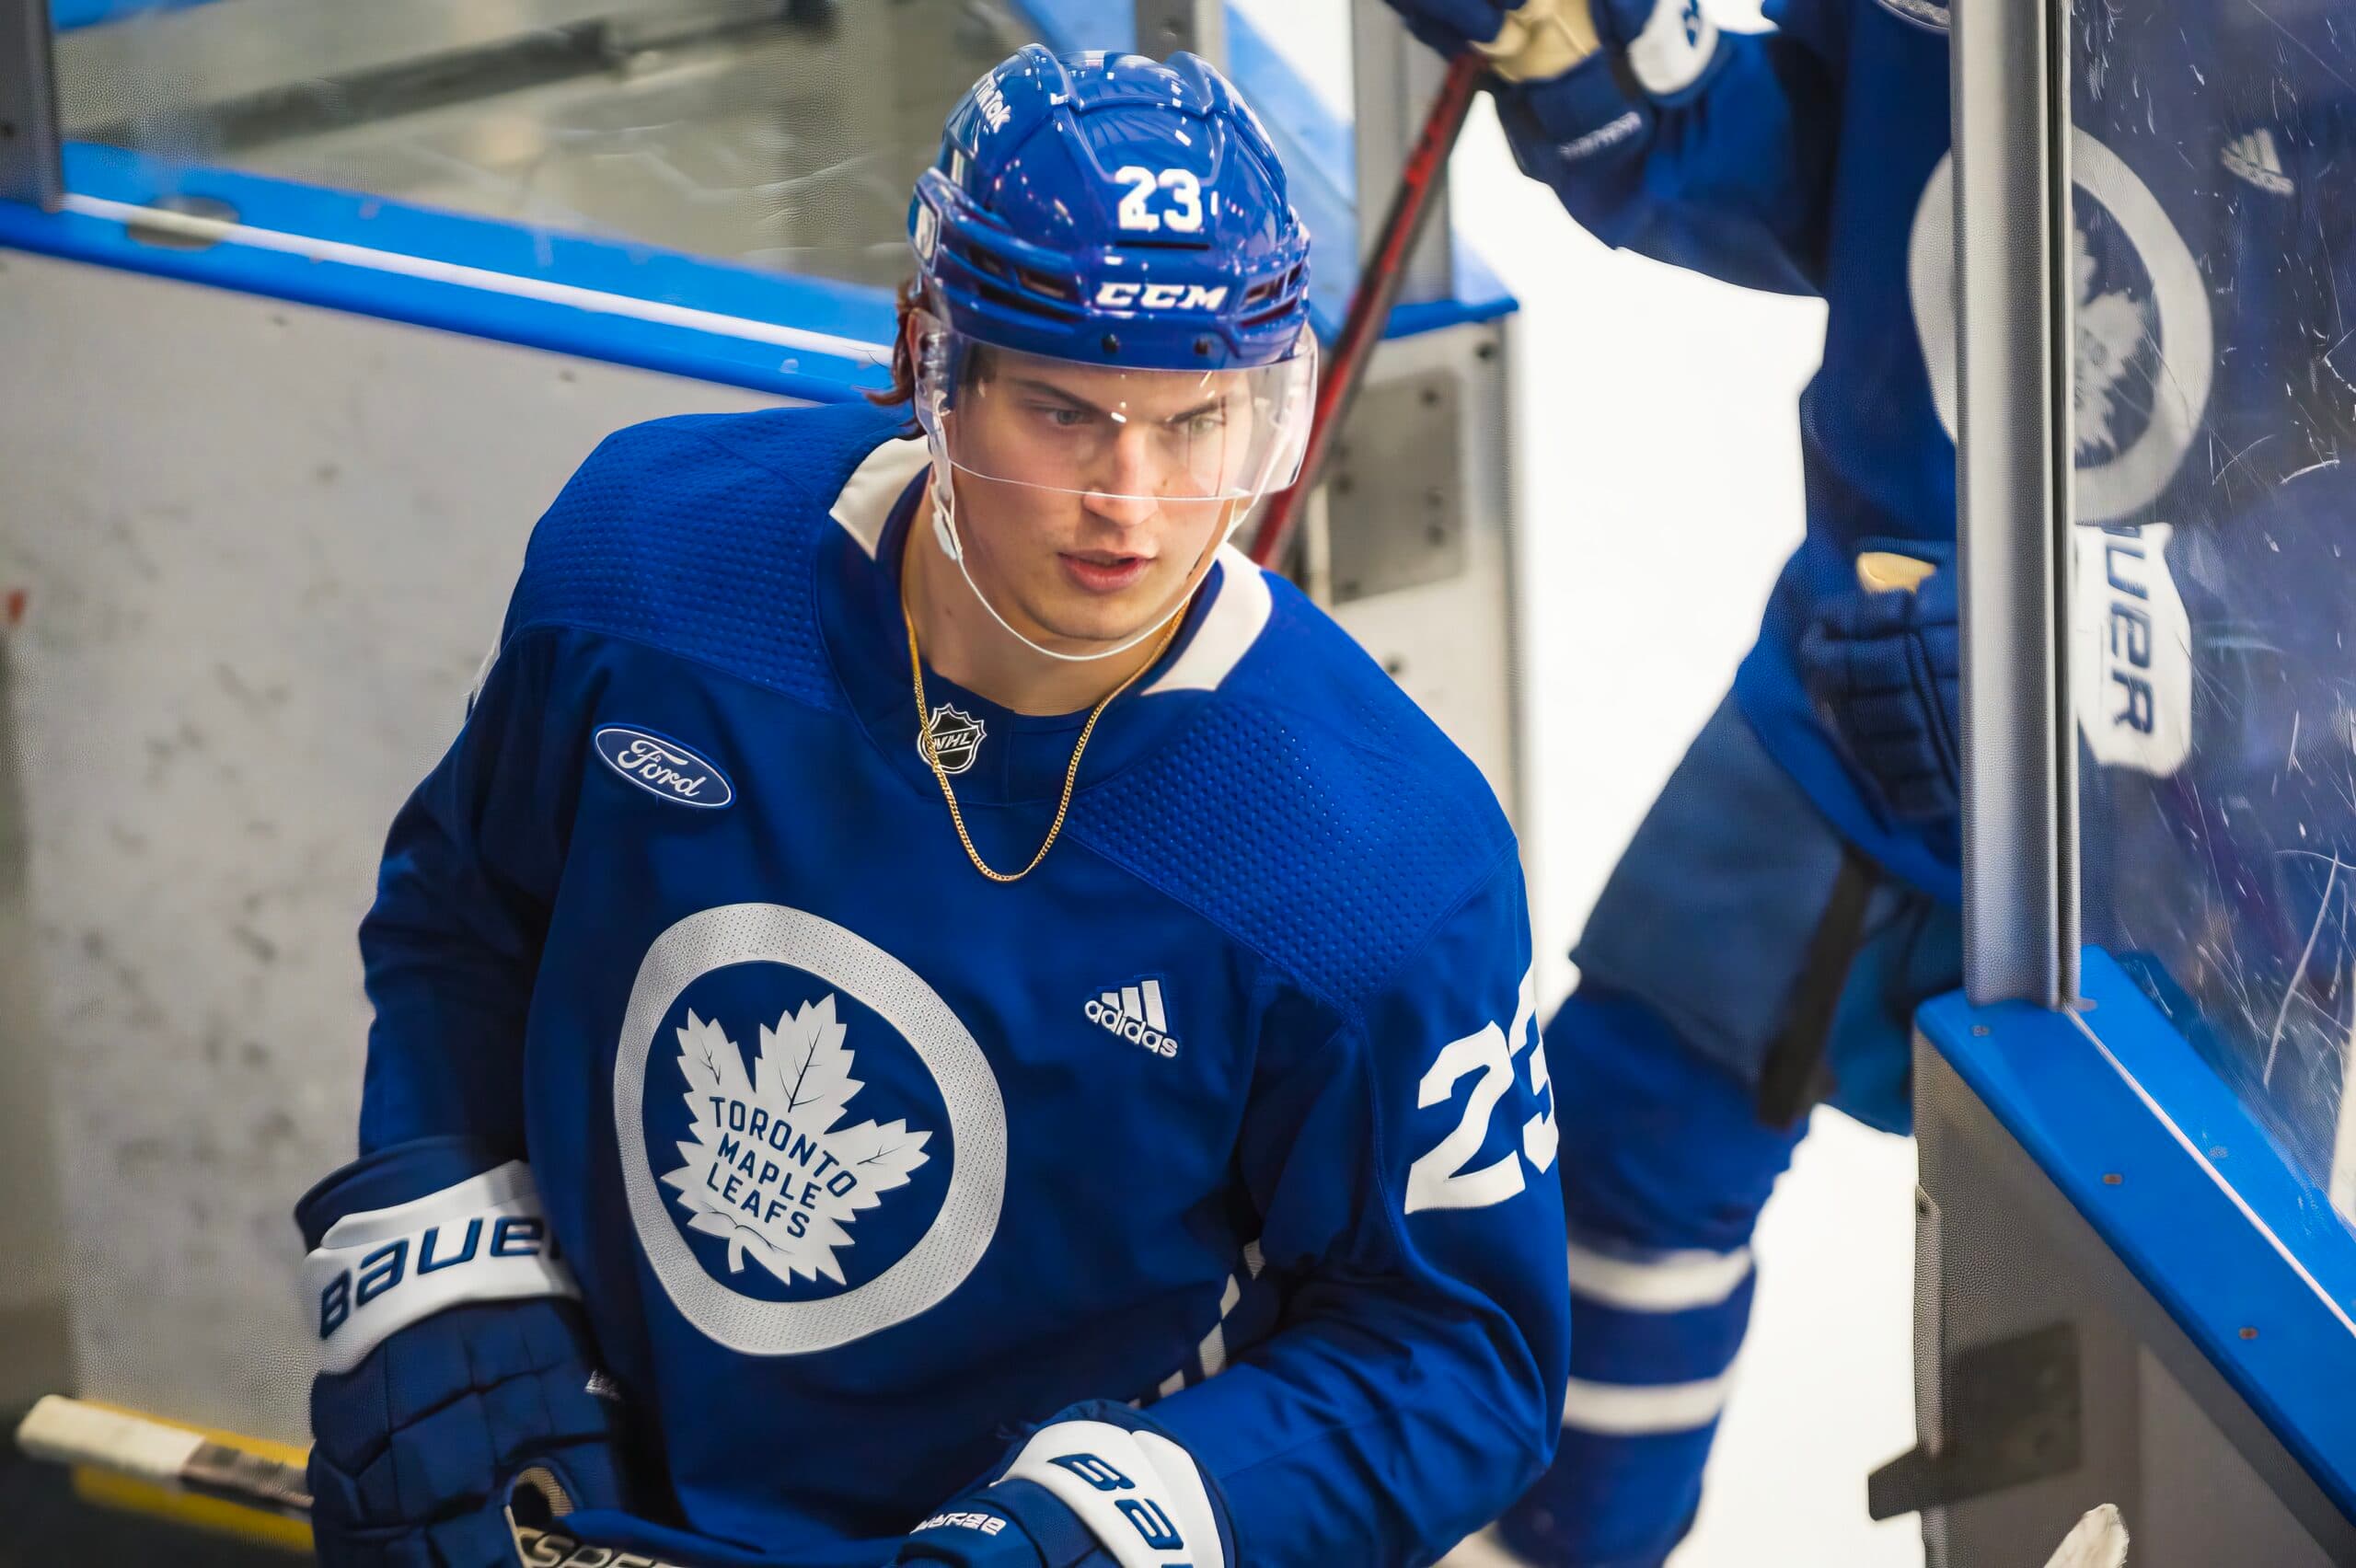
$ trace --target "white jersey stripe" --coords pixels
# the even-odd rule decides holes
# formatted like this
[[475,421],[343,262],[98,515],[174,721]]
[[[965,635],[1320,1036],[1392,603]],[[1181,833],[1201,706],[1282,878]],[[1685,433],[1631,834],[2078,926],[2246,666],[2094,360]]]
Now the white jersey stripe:
[[1751,1275],[1754,1262],[1748,1247],[1723,1253],[1703,1250],[1669,1251],[1638,1255],[1612,1255],[1571,1241],[1567,1249],[1569,1284],[1573,1295],[1600,1305],[1633,1312],[1672,1313],[1722,1305]]
[[1264,571],[1231,544],[1222,547],[1218,556],[1219,589],[1185,650],[1140,696],[1188,690],[1214,691],[1252,648],[1272,615],[1273,598]]
[[1565,1428],[1612,1435],[1636,1435],[1696,1430],[1717,1419],[1725,1405],[1733,1378],[1732,1370],[1717,1378],[1692,1382],[1658,1385],[1605,1384],[1573,1378],[1567,1384],[1562,1424]]
[[1142,983],[1142,994],[1144,1009],[1144,1020],[1156,1031],[1167,1032],[1167,1026],[1161,992],[1158,980],[1149,980]]
[[1207,1378],[1218,1376],[1225,1368],[1227,1353],[1223,1323],[1215,1324],[1199,1344],[1199,1360],[1203,1378]]
[[895,504],[917,474],[930,463],[927,443],[913,439],[885,440],[866,457],[845,483],[830,513],[870,558],[874,555]]

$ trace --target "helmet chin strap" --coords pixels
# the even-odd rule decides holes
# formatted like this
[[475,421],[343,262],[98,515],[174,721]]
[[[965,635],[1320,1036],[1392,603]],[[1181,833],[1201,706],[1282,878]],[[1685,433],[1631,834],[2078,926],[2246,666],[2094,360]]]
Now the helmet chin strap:
[[1045,647],[1010,623],[975,580],[956,526],[954,498],[954,465],[947,457],[942,443],[927,431],[933,459],[933,481],[926,486],[930,496],[933,534],[941,550],[956,564],[969,590],[992,619],[1009,635],[1041,656],[1063,663],[1083,664],[1130,651],[1158,634],[1184,609],[1207,576],[1209,566],[1249,509],[1248,500],[1227,502],[1233,510],[1221,529],[1219,538],[1197,566],[1195,581],[1164,613],[1124,640],[1096,651],[1070,653]]

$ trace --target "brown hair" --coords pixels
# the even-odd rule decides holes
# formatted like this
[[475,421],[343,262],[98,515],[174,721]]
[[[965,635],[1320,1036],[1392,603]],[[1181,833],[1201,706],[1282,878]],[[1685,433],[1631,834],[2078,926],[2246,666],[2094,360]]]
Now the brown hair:
[[[887,388],[867,392],[866,397],[877,405],[888,407],[913,402],[916,390],[917,370],[909,345],[908,325],[911,316],[922,307],[925,296],[921,281],[912,276],[899,286],[895,294],[895,333],[890,363],[892,381]],[[993,360],[986,345],[973,345],[965,359],[962,376],[968,384],[987,379]]]
[[900,284],[895,294],[895,330],[890,363],[891,384],[886,389],[869,392],[866,396],[876,404],[888,407],[903,403],[912,403],[916,388],[916,369],[909,347],[908,323],[911,316],[922,301],[922,286],[919,279],[912,275]]

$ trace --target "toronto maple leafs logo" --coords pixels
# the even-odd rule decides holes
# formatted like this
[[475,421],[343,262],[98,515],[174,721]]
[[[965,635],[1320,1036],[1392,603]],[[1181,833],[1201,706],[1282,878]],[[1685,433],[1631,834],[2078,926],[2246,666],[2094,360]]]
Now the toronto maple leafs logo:
[[876,942],[823,916],[780,903],[718,905],[680,917],[649,944],[616,1035],[612,1084],[613,1130],[632,1231],[669,1311],[709,1340],[741,1355],[808,1355],[856,1342],[926,1313],[953,1294],[991,1249],[1008,1176],[1010,1130],[993,1066],[962,1018],[919,974]]
[[776,1026],[759,1029],[759,1050],[748,1078],[741,1049],[718,1023],[690,1013],[676,1032],[692,1134],[675,1146],[685,1162],[660,1178],[691,1216],[688,1228],[724,1240],[730,1272],[741,1272],[748,1257],[783,1284],[799,1276],[847,1283],[837,1252],[852,1245],[851,1224],[926,1162],[930,1133],[910,1129],[904,1119],[840,1125],[862,1084],[851,1077],[855,1060],[832,995],[781,1014]]
[[2073,275],[2075,282],[2073,406],[2075,438],[2079,462],[2114,457],[2131,432],[2124,427],[2133,418],[2138,363],[2151,358],[2154,321],[2149,298],[2126,286],[2104,286],[2119,280],[2102,279],[2089,236],[2089,225],[2083,214],[2073,225]]
[[[2075,331],[2072,357],[2075,472],[2073,513],[2079,524],[2104,525],[2136,515],[2157,501],[2175,480],[2204,420],[2218,352],[2206,279],[2184,238],[2155,195],[2123,158],[2082,127],[2070,142],[2075,195],[2071,280]],[[1909,245],[1909,292],[1934,410],[1950,438],[1958,432],[1958,343],[1954,169],[1951,156],[1935,165],[1919,201]]]

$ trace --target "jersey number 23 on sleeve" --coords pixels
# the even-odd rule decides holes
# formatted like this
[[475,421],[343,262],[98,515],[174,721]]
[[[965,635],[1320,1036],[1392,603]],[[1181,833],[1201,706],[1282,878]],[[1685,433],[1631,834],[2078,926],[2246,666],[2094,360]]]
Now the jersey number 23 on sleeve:
[[[1508,1200],[1525,1190],[1524,1159],[1542,1174],[1551,1169],[1556,1157],[1558,1136],[1543,1046],[1536,1029],[1533,975],[1526,973],[1521,982],[1517,1010],[1510,1030],[1502,1032],[1495,1022],[1443,1046],[1418,1085],[1418,1107],[1426,1109],[1451,1101],[1463,1078],[1474,1078],[1457,1126],[1410,1166],[1403,1207],[1409,1215],[1424,1209],[1484,1207]],[[1516,1058],[1526,1043],[1530,1048],[1530,1088],[1533,1097],[1546,1095],[1545,1109],[1523,1123],[1520,1151],[1510,1152],[1477,1170],[1466,1170],[1486,1143],[1496,1107],[1514,1085]]]

